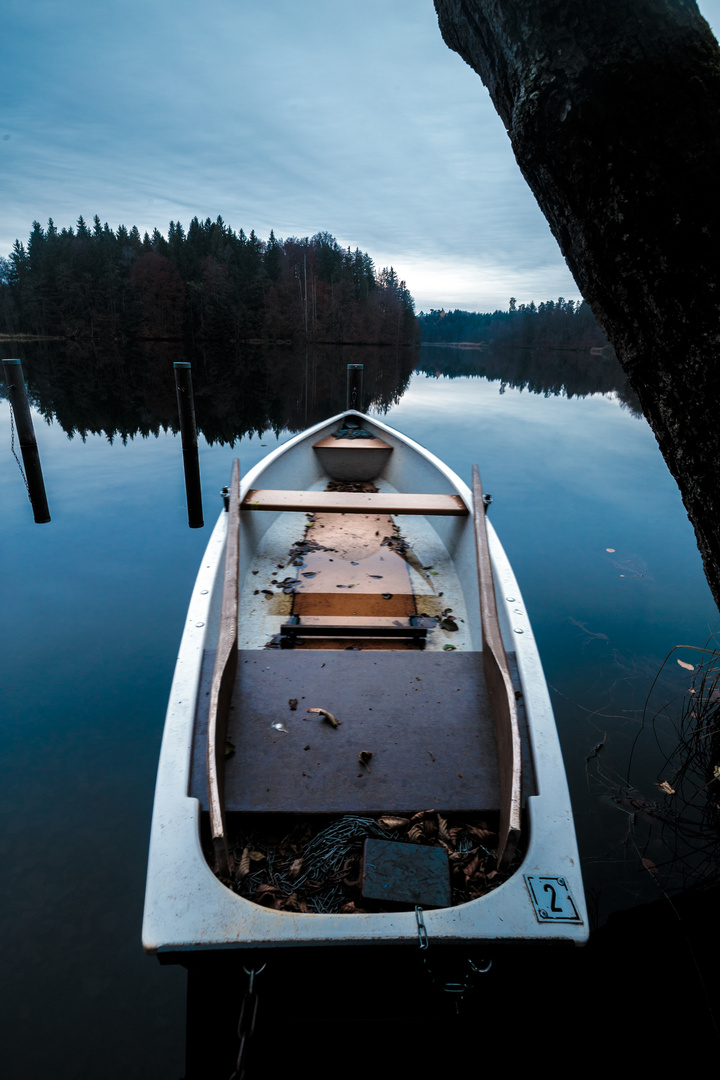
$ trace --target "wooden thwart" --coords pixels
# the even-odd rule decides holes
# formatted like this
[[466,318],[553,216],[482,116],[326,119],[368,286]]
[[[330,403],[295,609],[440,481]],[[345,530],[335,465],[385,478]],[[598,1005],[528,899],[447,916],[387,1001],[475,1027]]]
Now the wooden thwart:
[[366,492],[351,492],[250,489],[241,504],[243,510],[357,513],[368,513],[455,516],[464,516],[468,514],[468,509],[459,495],[447,494],[409,494]]

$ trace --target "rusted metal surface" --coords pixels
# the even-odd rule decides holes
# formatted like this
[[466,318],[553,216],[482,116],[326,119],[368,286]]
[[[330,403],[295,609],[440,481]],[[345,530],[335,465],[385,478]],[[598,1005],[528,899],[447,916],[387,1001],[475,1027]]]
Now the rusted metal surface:
[[498,853],[498,861],[501,868],[509,866],[520,835],[522,799],[522,765],[520,732],[514,690],[500,629],[485,518],[485,507],[478,467],[473,465],[473,489],[474,520],[483,638],[483,667],[494,720],[500,777],[500,827]]
[[211,831],[218,872],[226,875],[232,868],[232,861],[228,850],[224,819],[225,751],[229,708],[234,686],[237,663],[238,584],[239,562],[239,461],[234,459],[230,486],[228,512],[229,516],[226,547],[220,629],[208,703],[206,766],[207,796],[210,814]]
[[[225,805],[227,812],[360,813],[407,812],[430,808],[446,811],[490,811],[499,809],[498,767],[492,719],[485,687],[480,653],[341,651],[293,650],[241,651],[229,718],[228,737],[235,748],[225,767]],[[207,655],[200,689],[190,792],[207,808],[204,780],[205,732],[213,656]],[[328,709],[341,723],[336,729],[309,708]],[[372,753],[368,768],[359,762],[362,751]]]
[[448,855],[442,847],[424,846],[368,838],[364,843],[361,892],[364,898],[382,900],[388,903],[410,903],[432,908],[450,906],[451,896]]

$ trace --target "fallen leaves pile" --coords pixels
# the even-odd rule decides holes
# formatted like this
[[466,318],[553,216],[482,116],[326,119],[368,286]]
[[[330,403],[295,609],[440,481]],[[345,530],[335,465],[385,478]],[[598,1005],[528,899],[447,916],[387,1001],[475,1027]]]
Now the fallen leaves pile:
[[232,848],[236,869],[233,887],[238,894],[260,905],[280,910],[310,913],[364,913],[385,910],[378,902],[365,899],[361,894],[362,853],[364,840],[368,837],[445,848],[449,861],[453,906],[473,900],[500,884],[502,880],[495,867],[497,832],[484,818],[455,815],[445,818],[433,809],[410,815],[391,815],[375,818],[346,815],[331,822],[302,819],[285,835],[273,834],[271,826],[237,838]]

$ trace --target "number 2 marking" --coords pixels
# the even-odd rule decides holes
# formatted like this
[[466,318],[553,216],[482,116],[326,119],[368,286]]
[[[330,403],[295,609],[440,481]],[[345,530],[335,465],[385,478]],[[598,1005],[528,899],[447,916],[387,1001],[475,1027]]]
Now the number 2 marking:
[[544,886],[544,891],[552,893],[552,899],[550,908],[551,912],[562,914],[564,910],[562,906],[558,906],[556,902],[557,900],[557,896],[555,888],[551,884],[547,883]]
[[525,879],[536,914],[539,922],[544,923],[551,922],[582,923],[582,919],[576,907],[566,878],[559,876],[550,876],[526,875]]

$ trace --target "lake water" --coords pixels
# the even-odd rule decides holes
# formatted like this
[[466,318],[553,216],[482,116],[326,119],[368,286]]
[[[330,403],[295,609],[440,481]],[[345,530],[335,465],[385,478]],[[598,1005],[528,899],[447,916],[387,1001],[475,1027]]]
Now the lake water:
[[[145,868],[155,773],[169,687],[189,593],[236,454],[246,470],[292,433],[285,428],[246,435],[232,449],[216,427],[212,444],[200,438],[206,527],[188,530],[179,436],[161,428],[158,435],[110,439],[86,417],[84,440],[33,411],[52,523],[36,526],[11,449],[9,405],[0,404],[3,677],[0,693],[3,822],[2,849],[3,1055],[8,1077],[179,1077],[183,1070],[185,974],[142,955],[140,937]],[[716,627],[717,615],[680,497],[645,420],[632,413],[615,392],[574,397],[533,393],[474,374],[440,375],[447,351],[422,349],[421,370],[406,378],[413,362],[387,351],[376,362],[397,375],[399,401],[385,389],[386,420],[440,456],[467,481],[475,461],[494,500],[490,513],[523,591],[551,691],[573,802],[589,906],[596,920],[658,896],[657,884],[640,857],[661,865],[668,855],[654,830],[638,823],[614,797],[627,787],[630,756],[651,682],[674,645],[703,645]],[[294,430],[343,407],[345,355],[335,360],[331,378],[307,362],[287,363],[285,379],[296,379]],[[648,800],[656,799],[662,765],[650,734],[643,733],[634,752],[631,782]],[[145,427],[166,423],[174,391],[168,364],[155,417],[148,412],[153,394],[144,387]],[[652,700],[671,699],[687,672],[672,661]],[[106,385],[108,400],[123,392],[113,368]],[[80,409],[83,383],[62,398]],[[463,371],[479,370],[478,362],[466,358]],[[278,405],[275,424],[289,422]]]

